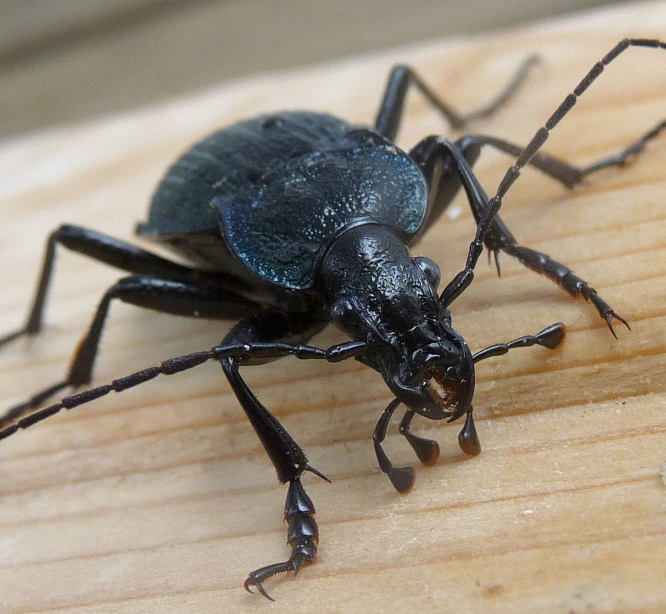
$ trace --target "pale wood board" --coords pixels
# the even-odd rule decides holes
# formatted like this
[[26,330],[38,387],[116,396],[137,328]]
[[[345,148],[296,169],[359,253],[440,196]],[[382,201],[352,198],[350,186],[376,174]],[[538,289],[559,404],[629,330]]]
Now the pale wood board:
[[[666,486],[660,472],[666,458],[666,218],[666,135],[628,168],[603,172],[570,192],[532,170],[524,173],[506,199],[502,216],[522,243],[553,254],[591,281],[633,326],[615,341],[592,309],[504,257],[502,279],[482,260],[475,283],[453,306],[454,322],[474,349],[536,331],[561,319],[570,331],[560,350],[526,349],[480,365],[475,403],[483,454],[466,459],[456,445],[458,426],[419,421],[416,431],[438,439],[443,453],[437,466],[417,469],[417,482],[409,495],[399,497],[378,469],[370,439],[374,424],[390,394],[378,375],[354,362],[335,366],[287,360],[246,371],[248,381],[334,484],[309,477],[304,480],[318,510],[321,538],[319,561],[298,575],[268,584],[275,605],[241,589],[248,571],[287,556],[281,515],[285,492],[216,365],[160,380],[50,419],[0,443],[0,609],[4,612],[285,612],[338,611],[527,612],[664,611],[666,607]],[[33,290],[46,234],[64,220],[128,238],[165,166],[181,151],[213,128],[270,109],[295,107],[330,111],[354,121],[371,122],[390,65],[411,62],[444,97],[463,110],[491,98],[527,54],[537,51],[542,60],[519,93],[496,117],[468,128],[525,143],[594,62],[625,35],[666,37],[666,4],[651,2],[484,38],[436,43],[298,72],[250,80],[118,117],[23,138],[0,148],[1,331],[20,325]],[[581,165],[619,149],[666,116],[666,51],[632,49],[616,61],[553,133],[546,149]],[[39,338],[19,341],[0,351],[1,406],[8,406],[61,375],[100,295],[119,273],[61,251],[44,333]],[[100,383],[182,353],[207,348],[223,338],[224,325],[173,318],[118,305],[113,308],[94,382]],[[474,226],[463,198],[452,204],[455,219],[443,219],[416,250],[437,259],[447,280],[462,267]],[[451,132],[422,99],[412,98],[398,143],[407,147],[428,133]],[[511,160],[489,153],[476,166],[490,192]],[[396,464],[418,464],[393,424],[386,446]],[[316,340],[323,347],[342,338],[331,330]]]

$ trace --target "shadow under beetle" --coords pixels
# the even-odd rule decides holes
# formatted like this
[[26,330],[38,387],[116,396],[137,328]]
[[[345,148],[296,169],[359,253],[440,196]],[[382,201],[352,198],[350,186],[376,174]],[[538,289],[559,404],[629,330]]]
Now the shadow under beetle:
[[[664,121],[622,152],[580,169],[539,151],[548,135],[610,62],[631,46],[666,49],[666,43],[649,39],[625,39],[599,60],[524,148],[487,135],[464,136],[453,143],[437,135],[425,138],[406,154],[394,145],[409,85],[420,91],[455,128],[495,111],[518,87],[534,58],[528,58],[507,88],[490,105],[464,117],[445,104],[408,66],[393,69],[373,129],[356,127],[329,115],[309,112],[284,112],[244,121],[213,134],[186,152],[169,170],[154,194],[147,222],[138,226],[137,235],[164,245],[193,264],[186,267],[104,234],[65,224],[50,235],[34,302],[25,327],[0,339],[0,345],[40,330],[57,244],[131,273],[107,290],[62,382],[48,387],[0,417],[0,440],[55,413],[132,387],[161,375],[178,373],[212,359],[218,361],[273,464],[281,483],[289,483],[284,513],[292,552],[287,561],[265,566],[249,574],[244,588],[254,588],[270,599],[262,584],[277,573],[293,571],[316,559],[318,536],[314,507],[300,480],[304,471],[321,474],[310,466],[303,451],[243,381],[238,368],[290,355],[333,362],[354,358],[380,373],[395,397],[384,410],[372,436],[379,465],[399,492],[407,492],[415,481],[412,467],[394,468],[381,446],[391,417],[400,402],[408,407],[399,428],[423,464],[433,464],[439,456],[438,444],[409,432],[415,413],[434,420],[466,418],[458,440],[464,453],[478,455],[480,446],[472,417],[476,362],[533,344],[553,349],[564,339],[564,325],[555,323],[538,334],[491,346],[474,354],[453,326],[449,306],[470,285],[483,245],[494,254],[499,273],[498,253],[502,251],[555,282],[574,297],[582,296],[595,307],[613,332],[613,319],[629,326],[588,283],[545,254],[520,245],[497,214],[503,197],[528,163],[571,189],[596,170],[624,164],[666,125]],[[209,350],[181,356],[72,396],[39,411],[35,409],[61,389],[89,384],[108,308],[114,299],[166,313],[217,319],[241,319],[220,344]],[[426,257],[411,257],[407,249],[440,218],[462,185],[478,226],[464,268],[438,294],[439,266]],[[471,168],[485,145],[518,158],[502,179],[495,196],[489,199]],[[306,343],[330,321],[348,334],[352,340],[323,350]]]

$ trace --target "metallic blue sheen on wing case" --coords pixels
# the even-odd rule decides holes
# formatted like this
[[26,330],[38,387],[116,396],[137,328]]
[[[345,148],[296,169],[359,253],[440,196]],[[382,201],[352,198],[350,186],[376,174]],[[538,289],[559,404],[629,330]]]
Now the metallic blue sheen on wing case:
[[[291,161],[263,177],[256,192],[248,198],[214,199],[228,243],[238,258],[254,273],[277,285],[294,289],[306,289],[313,285],[315,265],[334,237],[345,229],[366,221],[377,221],[392,227],[403,235],[414,235],[423,223],[427,208],[427,188],[424,177],[416,164],[394,146],[378,147],[376,143],[372,146],[363,145],[330,151],[314,152]],[[359,130],[349,134],[357,137],[370,138],[370,132]],[[298,237],[294,235],[294,227],[299,229]]]

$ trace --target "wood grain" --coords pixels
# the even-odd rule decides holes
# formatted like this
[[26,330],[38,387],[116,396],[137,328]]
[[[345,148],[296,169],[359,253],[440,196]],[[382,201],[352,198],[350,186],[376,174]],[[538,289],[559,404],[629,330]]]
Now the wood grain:
[[[666,137],[655,140],[629,168],[605,171],[571,192],[528,170],[506,197],[503,216],[521,242],[556,256],[592,282],[632,325],[614,340],[593,310],[505,257],[501,279],[482,261],[475,284],[453,305],[454,322],[474,349],[536,331],[553,321],[565,321],[570,333],[559,351],[525,350],[479,365],[476,404],[483,455],[465,459],[455,443],[459,426],[419,422],[417,431],[440,440],[443,456],[434,468],[417,468],[417,483],[409,495],[398,496],[378,469],[370,440],[375,421],[390,396],[379,376],[358,364],[319,365],[288,360],[247,371],[248,381],[306,450],[313,465],[333,479],[332,485],[312,477],[305,481],[318,510],[321,537],[320,560],[293,578],[270,583],[275,605],[244,592],[241,585],[248,571],[286,556],[281,514],[285,492],[215,364],[106,398],[11,437],[0,444],[0,605],[3,612],[237,612],[250,611],[615,612],[666,610],[666,486],[660,473],[666,457],[666,216]],[[174,156],[213,128],[252,114],[287,107],[323,109],[359,122],[371,122],[389,67],[398,61],[412,63],[445,98],[463,110],[491,98],[527,54],[537,50],[542,60],[519,93],[496,117],[468,128],[525,143],[592,64],[625,35],[666,37],[666,10],[663,3],[649,3],[538,25],[520,31],[465,41],[444,41],[298,72],[264,77],[107,120],[26,137],[0,148],[1,330],[10,330],[23,322],[47,233],[65,219],[129,239],[134,222],[142,219],[152,187]],[[582,165],[623,147],[666,116],[666,52],[632,49],[614,63],[552,134],[547,150]],[[119,274],[62,251],[48,311],[48,327],[39,338],[18,341],[0,352],[1,406],[10,406],[42,385],[59,379],[101,293]],[[120,305],[114,307],[94,380],[100,383],[182,353],[210,347],[223,337],[224,325],[159,316]],[[439,262],[448,280],[463,264],[474,223],[461,198],[418,248]],[[399,141],[406,148],[427,133],[450,132],[426,103],[414,96]],[[478,174],[491,191],[511,161],[490,153],[478,163]],[[386,446],[396,464],[418,464],[393,425]],[[329,330],[316,340],[323,347],[341,338]]]

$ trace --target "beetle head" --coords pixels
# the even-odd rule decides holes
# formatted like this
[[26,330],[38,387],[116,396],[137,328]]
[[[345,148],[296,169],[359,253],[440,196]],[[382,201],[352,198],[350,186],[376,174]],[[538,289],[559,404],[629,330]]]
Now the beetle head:
[[397,365],[391,365],[387,372],[382,373],[393,393],[404,403],[416,412],[427,418],[437,420],[448,418],[450,422],[464,415],[471,405],[474,392],[475,378],[474,365],[470,350],[462,336],[450,326],[450,319],[430,328],[428,336],[435,332],[437,339],[416,345],[416,349],[407,353]]
[[428,418],[454,420],[464,414],[471,405],[474,389],[474,364],[470,350],[462,337],[451,325],[451,314],[441,305],[437,292],[439,269],[429,258],[411,258],[403,241],[391,230],[376,224],[368,224],[349,229],[331,245],[319,268],[320,282],[330,305],[332,322],[355,339],[366,342],[369,348],[357,358],[380,373],[395,396],[416,412]]

